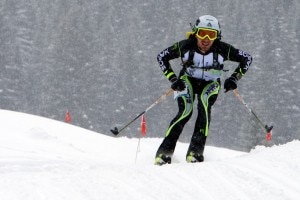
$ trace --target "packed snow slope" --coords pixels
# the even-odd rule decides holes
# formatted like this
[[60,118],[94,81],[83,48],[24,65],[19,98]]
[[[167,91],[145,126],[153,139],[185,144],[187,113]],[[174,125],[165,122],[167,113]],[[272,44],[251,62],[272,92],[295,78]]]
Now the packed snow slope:
[[300,198],[300,160],[299,156],[300,148],[300,141],[293,141],[284,145],[269,147],[257,147],[249,153],[235,151],[207,146],[205,153],[205,163],[189,164],[185,162],[185,155],[188,144],[184,143],[178,143],[173,164],[164,166],[153,166],[155,152],[162,139],[141,138],[140,143],[138,139],[129,139],[125,137],[114,138],[93,132],[61,122],[26,114],[0,110],[0,196],[2,200],[38,200],[49,199],[53,200],[68,199],[76,200],[127,199],[133,200],[148,199],[194,199],[217,200],[221,199],[264,200],[268,199],[277,200],[295,200]]

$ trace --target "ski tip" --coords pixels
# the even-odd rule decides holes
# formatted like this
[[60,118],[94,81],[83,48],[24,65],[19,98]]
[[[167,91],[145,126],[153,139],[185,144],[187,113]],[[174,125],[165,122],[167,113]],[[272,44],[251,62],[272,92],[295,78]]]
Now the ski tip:
[[111,131],[114,135],[118,135],[119,133],[118,129],[117,128],[116,126],[113,130],[112,128]]

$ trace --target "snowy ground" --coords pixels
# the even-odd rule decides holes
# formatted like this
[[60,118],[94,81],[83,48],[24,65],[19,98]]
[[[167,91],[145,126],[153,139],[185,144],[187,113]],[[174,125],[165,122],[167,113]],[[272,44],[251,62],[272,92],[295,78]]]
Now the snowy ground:
[[189,164],[185,162],[185,155],[187,148],[187,144],[179,142],[175,153],[173,165],[157,166],[153,165],[155,152],[162,139],[148,139],[142,138],[140,142],[140,149],[136,157],[138,139],[119,138],[109,137],[67,124],[35,116],[8,111],[0,110],[0,200],[59,200],[63,199],[72,200],[131,199],[129,200],[141,199],[145,200],[150,199],[194,199],[215,200],[224,199],[233,200],[237,199],[246,200],[264,200],[268,199],[279,200],[299,199],[300,193],[300,141],[294,141],[283,145],[270,148],[258,147],[251,152],[247,153],[212,147],[207,147],[205,153],[206,162],[195,164]]

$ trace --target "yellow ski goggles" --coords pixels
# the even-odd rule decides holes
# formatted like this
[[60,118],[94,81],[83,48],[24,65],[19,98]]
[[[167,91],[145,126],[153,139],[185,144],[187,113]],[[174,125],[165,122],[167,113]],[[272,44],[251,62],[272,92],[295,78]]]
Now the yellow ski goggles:
[[196,33],[196,37],[202,40],[206,38],[207,38],[212,41],[216,39],[217,39],[218,35],[218,32],[216,30],[203,28],[199,28]]

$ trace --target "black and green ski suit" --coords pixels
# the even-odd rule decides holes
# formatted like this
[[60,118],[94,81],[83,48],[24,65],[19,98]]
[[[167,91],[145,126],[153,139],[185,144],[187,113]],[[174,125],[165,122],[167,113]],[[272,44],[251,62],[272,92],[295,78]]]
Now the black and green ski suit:
[[252,62],[252,57],[243,51],[235,48],[231,45],[216,39],[208,52],[204,54],[199,51],[197,44],[197,40],[193,37],[191,38],[178,42],[164,50],[157,56],[157,58],[159,65],[167,79],[171,81],[176,75],[171,66],[169,61],[177,58],[181,58],[184,72],[182,76],[177,78],[182,79],[186,85],[185,91],[179,92],[175,91],[174,96],[178,103],[179,110],[177,114],[170,124],[164,139],[157,152],[156,156],[166,155],[172,157],[178,139],[185,125],[192,115],[194,102],[196,97],[198,101],[197,107],[198,113],[194,129],[189,148],[187,152],[187,156],[192,152],[202,156],[205,144],[208,134],[211,115],[211,107],[215,102],[221,87],[220,84],[220,77],[223,70],[223,62],[228,60],[240,63],[231,76],[238,80],[245,74]]

